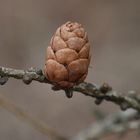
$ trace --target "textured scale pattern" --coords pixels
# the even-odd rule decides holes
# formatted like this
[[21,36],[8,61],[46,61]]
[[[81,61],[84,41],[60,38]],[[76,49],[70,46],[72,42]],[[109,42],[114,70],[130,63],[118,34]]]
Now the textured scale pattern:
[[81,24],[74,22],[67,22],[58,28],[55,33],[50,42],[50,44],[47,48],[46,53],[46,57],[44,70],[44,74],[50,81],[56,85],[61,87],[62,88],[70,88],[77,84],[78,84],[84,81],[86,77],[88,72],[88,68],[90,61],[90,57],[89,53],[90,51],[90,47],[88,39],[87,34]]

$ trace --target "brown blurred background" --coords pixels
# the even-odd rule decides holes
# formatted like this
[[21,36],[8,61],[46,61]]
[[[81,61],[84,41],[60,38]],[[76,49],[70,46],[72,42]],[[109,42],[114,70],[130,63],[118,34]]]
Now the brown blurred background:
[[[26,69],[30,67],[35,67],[42,68],[44,63],[45,55],[45,50],[53,33],[54,33],[57,27],[69,20],[72,21],[76,21],[84,25],[88,33],[89,39],[93,48],[91,67],[86,81],[101,84],[106,81],[116,89],[120,91],[135,90],[139,90],[140,77],[139,73],[140,69],[140,65],[139,61],[140,57],[140,0],[68,0],[70,1],[62,0],[0,0],[0,65],[8,67]],[[75,93],[73,99],[67,99],[63,93],[63,91],[57,92],[52,91],[50,85],[33,82],[28,86],[22,83],[22,81],[10,79],[7,84],[1,87],[0,92],[16,104],[37,118],[45,122],[61,134],[68,136],[72,136],[81,130],[85,128],[94,121],[94,117],[92,113],[95,108],[109,113],[118,111],[120,109],[111,103],[105,102],[99,106],[96,106],[93,99],[77,93]],[[0,140],[45,140],[48,138],[25,123],[19,120],[14,116],[0,107]],[[129,133],[126,137],[121,138],[124,139],[129,140],[133,139],[138,140],[136,133]],[[101,139],[120,139],[117,135]]]

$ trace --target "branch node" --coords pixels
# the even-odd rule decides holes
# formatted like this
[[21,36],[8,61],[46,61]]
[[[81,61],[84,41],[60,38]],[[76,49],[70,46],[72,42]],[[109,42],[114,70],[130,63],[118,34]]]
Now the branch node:
[[4,85],[8,80],[8,77],[0,77],[0,85]]
[[27,74],[26,73],[23,77],[23,82],[28,85],[29,84],[32,82],[32,77]]
[[70,89],[65,89],[65,91],[66,97],[71,98],[72,98],[73,94],[73,91]]
[[100,105],[103,101],[103,99],[101,98],[99,98],[95,100],[95,104],[98,105]]
[[120,106],[121,110],[125,111],[126,110],[130,107],[129,106],[126,102],[122,102]]
[[102,83],[104,84],[100,87],[100,91],[105,94],[109,91],[113,90],[112,89],[112,87],[111,87],[106,83]]

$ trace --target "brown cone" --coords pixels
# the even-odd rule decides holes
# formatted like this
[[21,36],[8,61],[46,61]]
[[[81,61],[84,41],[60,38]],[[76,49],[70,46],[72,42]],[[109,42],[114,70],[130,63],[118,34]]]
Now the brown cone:
[[69,22],[67,22],[57,29],[56,32],[52,38],[50,42],[50,44],[47,48],[45,64],[44,70],[44,74],[50,81],[56,85],[60,86],[62,88],[70,88],[77,84],[78,84],[84,81],[86,77],[88,72],[88,68],[90,60],[90,54],[89,56],[90,47],[88,39],[87,34],[81,24]]

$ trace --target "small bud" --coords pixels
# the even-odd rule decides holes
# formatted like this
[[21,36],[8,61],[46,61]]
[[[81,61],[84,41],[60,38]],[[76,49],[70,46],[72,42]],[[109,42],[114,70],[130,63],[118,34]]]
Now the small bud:
[[128,109],[129,107],[129,105],[125,102],[123,102],[123,104],[122,102],[120,106],[121,110],[123,110],[124,111]]
[[111,90],[113,89],[106,83],[102,83],[104,84],[100,87],[100,91],[105,94],[106,93]]
[[29,75],[25,74],[23,78],[23,82],[26,84],[30,84],[32,81],[32,79]]
[[66,89],[65,91],[66,97],[71,98],[72,98],[73,94],[73,91],[70,89]]
[[0,77],[0,85],[4,85],[8,80],[8,77]]
[[103,99],[96,99],[95,102],[96,105],[100,105],[102,103]]

